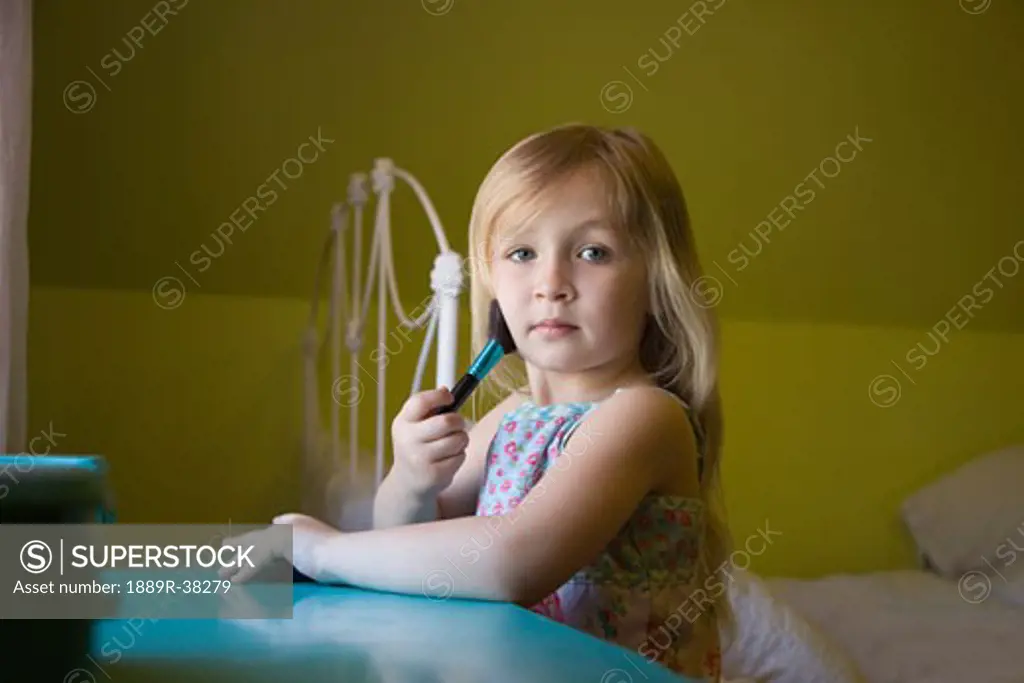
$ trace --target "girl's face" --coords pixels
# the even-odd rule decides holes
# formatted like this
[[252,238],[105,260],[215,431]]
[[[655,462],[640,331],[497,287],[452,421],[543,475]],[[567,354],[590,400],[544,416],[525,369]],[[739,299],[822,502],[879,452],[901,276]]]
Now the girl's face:
[[603,369],[612,371],[636,362],[648,304],[647,270],[642,256],[631,248],[626,236],[614,227],[607,212],[605,185],[595,173],[578,173],[558,188],[556,201],[534,221],[511,236],[496,238],[492,264],[492,286],[522,358],[537,369],[554,373],[580,373]]

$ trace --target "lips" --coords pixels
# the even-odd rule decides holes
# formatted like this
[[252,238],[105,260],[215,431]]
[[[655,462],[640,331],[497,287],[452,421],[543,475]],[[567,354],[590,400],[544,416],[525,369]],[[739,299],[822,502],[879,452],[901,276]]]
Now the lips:
[[557,319],[550,319],[541,321],[533,325],[531,329],[551,330],[566,329],[574,329],[577,327],[567,322]]

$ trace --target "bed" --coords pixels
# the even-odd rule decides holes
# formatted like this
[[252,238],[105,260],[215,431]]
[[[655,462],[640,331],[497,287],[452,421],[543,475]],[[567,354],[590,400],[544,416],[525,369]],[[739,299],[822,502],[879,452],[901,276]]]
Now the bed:
[[1024,605],[1018,605],[1002,592],[999,577],[993,577],[991,594],[984,596],[984,580],[970,584],[970,590],[962,590],[960,583],[927,571],[907,570],[854,575],[837,575],[815,580],[770,579],[766,582],[773,594],[787,603],[852,659],[867,683],[1024,683]]
[[906,497],[899,513],[918,551],[919,567],[900,570],[831,575],[813,579],[763,578],[749,572],[736,572],[727,593],[738,627],[734,638],[727,640],[722,662],[726,682],[753,681],[760,683],[1024,683],[1024,445],[1016,445],[978,457]]

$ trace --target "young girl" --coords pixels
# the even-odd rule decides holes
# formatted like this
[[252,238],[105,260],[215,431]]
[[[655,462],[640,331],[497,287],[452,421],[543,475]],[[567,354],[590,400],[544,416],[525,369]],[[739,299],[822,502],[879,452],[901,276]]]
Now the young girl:
[[648,138],[634,131],[571,124],[528,137],[503,154],[483,181],[473,208],[470,232],[475,353],[487,342],[488,305],[496,298],[519,351],[502,359],[484,383],[506,397],[467,432],[459,414],[429,415],[454,399],[446,388],[412,395],[391,426],[395,462],[375,499],[374,530],[346,534],[304,515],[281,515],[274,522],[293,524],[292,564],[314,579],[386,591],[514,602],[567,625],[623,645],[688,677],[719,681],[719,630],[728,619],[721,578],[712,575],[726,560],[727,535],[717,502],[721,421],[717,390],[716,326],[708,306],[692,290],[701,273],[682,190],[664,156]]

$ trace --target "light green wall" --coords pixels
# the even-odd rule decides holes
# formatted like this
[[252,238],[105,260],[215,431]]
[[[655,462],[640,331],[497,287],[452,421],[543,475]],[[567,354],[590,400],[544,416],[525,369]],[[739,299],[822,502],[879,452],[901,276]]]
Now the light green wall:
[[[733,535],[740,544],[766,526],[779,534],[754,565],[765,572],[800,574],[906,566],[914,557],[897,519],[897,505],[910,491],[979,452],[1024,439],[1019,417],[1019,389],[1024,383],[1024,367],[1019,363],[1024,337],[966,331],[939,348],[923,332],[899,329],[729,322],[724,325],[723,392],[727,421],[724,476]],[[190,297],[172,312],[157,308],[149,294],[37,288],[32,292],[30,385],[32,432],[54,425],[62,452],[102,453],[110,459],[123,522],[261,522],[298,504],[302,413],[300,333],[309,309],[301,302],[213,296]],[[408,389],[422,336],[410,334],[408,343],[390,345],[388,406],[392,415]],[[903,381],[899,400],[887,408],[872,403],[869,385],[880,374],[896,374]],[[371,451],[373,427],[373,377],[364,376],[361,431],[365,450]],[[918,371],[904,357],[919,344],[934,353]],[[891,366],[892,360],[903,366],[915,385]],[[873,395],[883,403],[896,395],[882,391]],[[325,374],[322,394],[329,396],[330,377]]]
[[[301,416],[299,341],[331,205],[344,197],[349,174],[387,155],[424,182],[457,250],[466,252],[466,224],[476,187],[498,154],[529,131],[571,120],[637,125],[661,143],[683,181],[706,271],[720,283],[725,352],[722,369],[728,424],[725,473],[734,534],[740,542],[766,520],[784,534],[756,566],[794,574],[904,566],[913,560],[895,512],[907,492],[977,453],[1023,438],[1019,420],[1024,284],[1011,249],[1024,236],[1020,209],[1024,8],[996,0],[982,14],[967,14],[956,0],[846,3],[742,1],[612,3],[561,0],[339,3],[332,0],[171,2],[180,12],[159,21],[149,0],[90,3],[37,0],[30,236],[32,282],[30,351],[31,431],[55,424],[67,449],[110,457],[124,519],[138,521],[260,521],[297,503]],[[408,309],[425,297],[434,239],[408,188],[400,186],[393,210],[398,281]],[[871,140],[833,177],[807,178],[843,139],[858,132]],[[201,248],[217,249],[216,231],[255,196],[267,209],[236,229],[222,255],[205,263]],[[900,401],[886,409],[872,404],[867,386],[880,373],[903,381]],[[387,401],[393,410],[408,390],[416,353],[396,357]],[[301,152],[310,162],[283,188],[271,178],[318,133],[330,141]],[[948,334],[924,366],[906,356],[918,342],[933,350],[936,328]],[[164,311],[166,303],[173,276],[188,290],[181,307]],[[783,217],[790,195],[803,207],[788,224]],[[957,310],[972,293],[977,307]],[[875,399],[894,395],[882,384]]]

